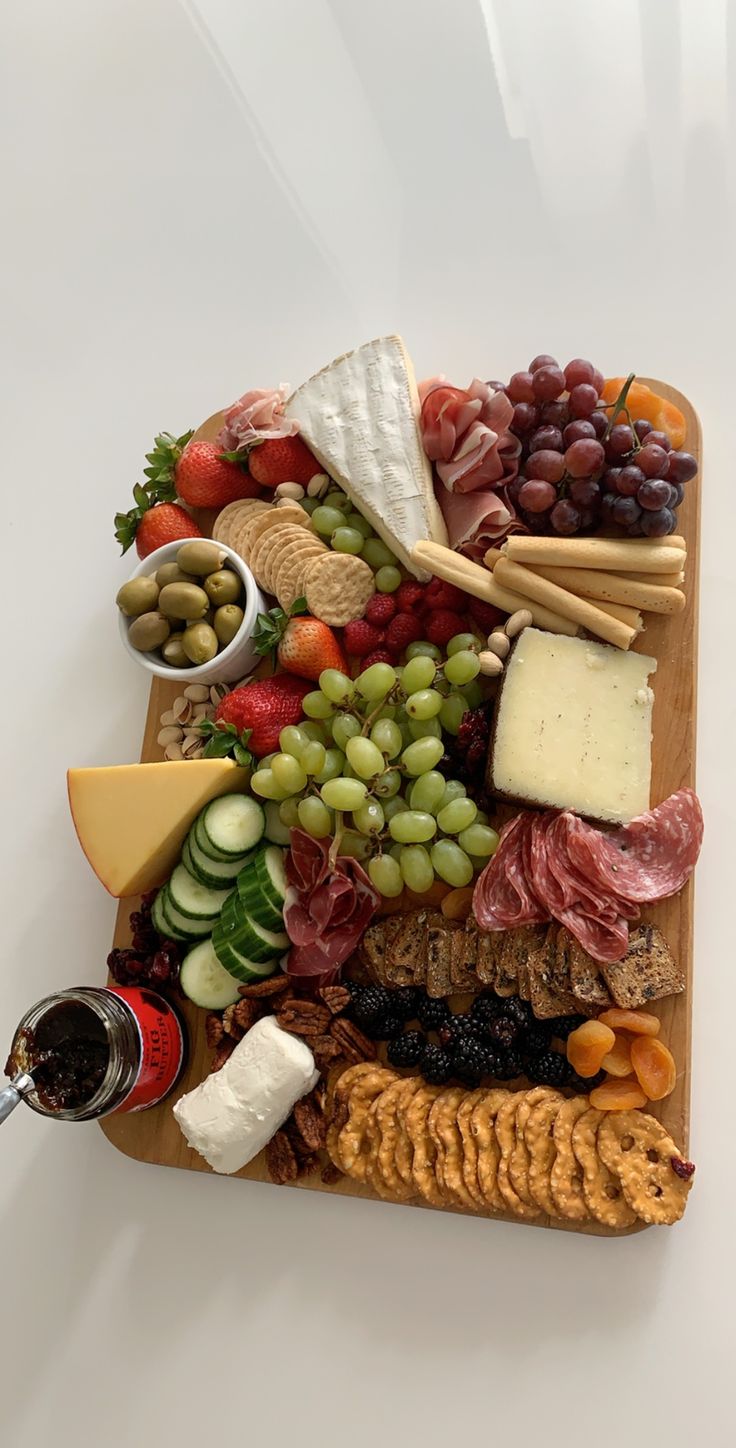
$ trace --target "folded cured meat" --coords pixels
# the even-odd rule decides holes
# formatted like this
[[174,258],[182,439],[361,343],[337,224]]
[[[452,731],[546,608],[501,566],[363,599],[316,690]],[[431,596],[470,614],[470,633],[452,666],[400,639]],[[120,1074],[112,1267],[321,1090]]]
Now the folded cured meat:
[[355,949],[374,913],[380,898],[361,865],[352,858],[339,856],[331,864],[326,844],[311,837],[299,829],[293,829],[286,862],[287,893],[284,914],[285,928],[292,944],[287,960],[287,972],[293,976],[319,977],[323,984],[334,978],[341,965]]

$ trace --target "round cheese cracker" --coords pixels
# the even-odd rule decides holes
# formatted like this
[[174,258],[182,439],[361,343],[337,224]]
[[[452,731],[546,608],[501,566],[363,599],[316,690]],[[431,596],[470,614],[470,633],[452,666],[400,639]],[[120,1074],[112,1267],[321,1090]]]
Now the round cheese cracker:
[[232,539],[236,531],[248,517],[252,517],[268,508],[269,504],[258,499],[240,499],[227,504],[218,515],[213,525],[212,532],[212,539],[228,546],[232,546]]
[[375,591],[374,574],[365,560],[353,555],[329,551],[312,563],[307,571],[305,579],[305,595],[310,613],[332,627],[340,627],[362,616],[368,601]]
[[291,558],[292,552],[297,550],[301,540],[305,539],[305,546],[310,548],[313,535],[303,528],[287,521],[281,528],[273,528],[265,535],[266,540],[260,561],[260,565],[266,587],[271,594],[278,596],[277,578],[279,570],[283,563]]
[[319,540],[316,535],[302,530],[304,536],[303,541],[295,542],[274,565],[273,572],[274,590],[282,607],[288,611],[294,602],[303,592],[304,576],[308,565],[318,556],[327,551],[326,545]]
[[237,540],[232,545],[248,565],[256,540],[273,526],[280,526],[287,521],[307,528],[311,527],[309,515],[295,503],[286,508],[278,509],[268,504],[266,511],[246,518],[237,535]]

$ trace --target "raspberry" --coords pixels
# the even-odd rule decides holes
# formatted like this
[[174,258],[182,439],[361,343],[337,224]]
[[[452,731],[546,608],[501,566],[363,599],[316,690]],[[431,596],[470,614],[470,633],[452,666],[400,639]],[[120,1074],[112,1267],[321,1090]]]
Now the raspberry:
[[506,616],[501,610],[482,600],[476,598],[472,596],[467,596],[467,608],[472,620],[484,635],[490,634],[494,629],[505,622]]
[[394,657],[384,648],[378,648],[374,650],[361,661],[364,669],[376,663],[394,663]]
[[426,619],[424,631],[428,641],[440,647],[444,647],[455,635],[465,632],[465,621],[456,613],[445,608],[433,610]]
[[435,577],[426,585],[422,600],[423,608],[427,610],[453,610],[457,611],[464,605],[466,596],[462,590],[456,586]]
[[385,644],[390,653],[398,657],[406,649],[409,644],[416,642],[422,637],[422,625],[417,617],[413,613],[400,612],[390,622],[386,631]]
[[384,641],[384,632],[374,626],[364,618],[346,623],[343,633],[344,646],[349,654],[361,659],[365,657],[375,649],[379,648]]
[[364,611],[364,618],[375,627],[384,628],[391,620],[397,611],[397,604],[394,595],[376,593],[369,600]]
[[425,590],[423,585],[413,580],[408,580],[401,583],[395,595],[398,609],[403,612],[410,612],[418,607],[420,612],[423,601]]

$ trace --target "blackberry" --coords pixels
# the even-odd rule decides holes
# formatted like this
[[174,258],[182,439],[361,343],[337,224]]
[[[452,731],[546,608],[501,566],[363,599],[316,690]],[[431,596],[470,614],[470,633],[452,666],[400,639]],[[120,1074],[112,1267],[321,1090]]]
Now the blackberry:
[[595,1076],[586,1078],[580,1076],[575,1072],[569,1069],[568,1079],[566,1083],[575,1093],[586,1095],[602,1083],[606,1078],[606,1074],[604,1070],[600,1070]]
[[422,1033],[417,1031],[408,1031],[390,1040],[387,1049],[388,1060],[395,1067],[412,1067],[418,1064],[426,1044],[426,1039]]
[[569,1082],[570,1068],[566,1059],[560,1052],[549,1051],[543,1055],[538,1056],[530,1066],[528,1073],[531,1080],[538,1084],[553,1087],[566,1086]]
[[519,1028],[516,1022],[504,1015],[490,1022],[488,1029],[488,1034],[492,1041],[501,1047],[508,1048],[514,1045],[519,1034]]
[[520,1028],[524,1029],[533,1024],[535,1019],[531,1005],[519,997],[512,996],[504,1002],[503,1013],[517,1024]]
[[419,1068],[426,1081],[431,1084],[444,1085],[450,1078],[452,1074],[452,1061],[449,1053],[441,1047],[433,1044],[427,1044],[422,1052],[419,1062]]
[[496,1019],[501,1012],[502,1004],[500,998],[489,994],[476,997],[470,1009],[470,1018],[476,1022],[482,1031],[487,1031],[490,1022]]
[[420,995],[416,1009],[416,1016],[424,1030],[437,1030],[448,1018],[450,1014],[449,1008],[444,1000],[429,997],[425,995]]
[[521,1043],[525,1058],[533,1058],[543,1054],[549,1050],[549,1036],[543,1028],[536,1026],[526,1031]]
[[520,1053],[512,1048],[508,1050],[500,1050],[497,1054],[496,1077],[500,1080],[511,1080],[523,1074],[524,1064]]
[[397,1016],[404,1021],[416,1019],[419,996],[419,991],[414,987],[404,987],[391,990],[390,995],[391,1013]]
[[549,1036],[566,1041],[569,1034],[583,1024],[587,1017],[580,1015],[552,1017],[543,1023]]
[[452,1015],[439,1027],[438,1032],[439,1039],[442,1045],[452,1045],[467,1038],[477,1038],[477,1024],[467,1015],[458,1014]]
[[474,1037],[466,1034],[458,1040],[452,1051],[452,1060],[453,1072],[462,1083],[470,1087],[477,1087],[488,1072],[488,1054],[482,1044]]
[[379,1017],[374,1023],[372,1029],[372,1037],[377,1040],[389,1040],[401,1034],[404,1023],[400,1017],[390,1011]]
[[350,1018],[370,1035],[373,1034],[373,1027],[388,1011],[390,998],[389,993],[385,988],[379,986],[353,985],[352,990],[352,997],[348,1012]]

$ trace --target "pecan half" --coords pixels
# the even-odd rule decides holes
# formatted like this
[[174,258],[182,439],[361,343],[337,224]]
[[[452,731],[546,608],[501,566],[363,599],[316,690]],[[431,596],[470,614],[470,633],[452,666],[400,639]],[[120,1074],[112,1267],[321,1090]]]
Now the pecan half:
[[314,1001],[294,999],[278,1007],[276,1014],[277,1023],[285,1030],[293,1034],[307,1038],[320,1036],[328,1030],[332,1018],[327,1007]]
[[345,1019],[338,1019],[331,1022],[330,1033],[339,1046],[341,1054],[351,1063],[357,1063],[374,1059],[376,1054],[374,1043],[352,1022]]
[[225,1033],[222,1016],[214,1012],[209,1012],[205,1019],[205,1036],[207,1045],[212,1049],[216,1048],[221,1042]]
[[351,1000],[351,993],[344,985],[330,985],[320,988],[317,994],[327,1007],[332,1015],[339,1015],[347,1009]]
[[306,1147],[312,1152],[317,1151],[324,1147],[326,1138],[326,1125],[324,1116],[319,1106],[312,1096],[307,1096],[296,1102],[293,1111],[293,1120]]
[[229,1058],[233,1051],[236,1043],[231,1037],[224,1037],[217,1049],[211,1065],[211,1072],[213,1073],[221,1069]]
[[272,1181],[277,1184],[283,1184],[296,1179],[299,1173],[299,1168],[295,1151],[285,1131],[280,1130],[274,1136],[266,1147],[266,1163],[268,1172]]
[[290,980],[286,975],[278,974],[262,980],[239,986],[239,994],[247,999],[273,997],[281,994],[289,988]]
[[333,1185],[342,1178],[343,1174],[337,1166],[330,1161],[323,1168],[321,1174],[321,1180],[326,1185]]
[[316,1068],[324,1075],[339,1057],[341,1053],[341,1048],[337,1041],[329,1034],[325,1034],[310,1038],[310,1048],[314,1056]]

